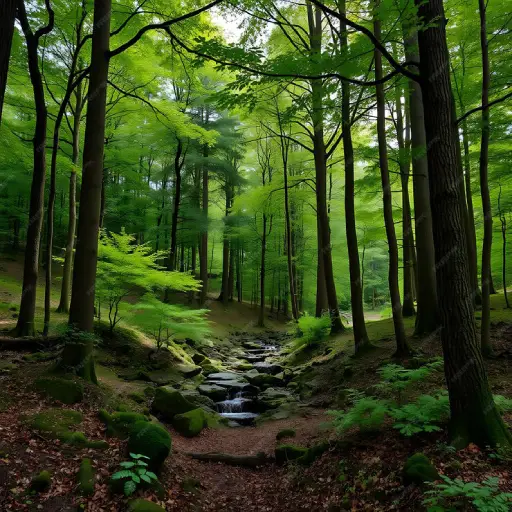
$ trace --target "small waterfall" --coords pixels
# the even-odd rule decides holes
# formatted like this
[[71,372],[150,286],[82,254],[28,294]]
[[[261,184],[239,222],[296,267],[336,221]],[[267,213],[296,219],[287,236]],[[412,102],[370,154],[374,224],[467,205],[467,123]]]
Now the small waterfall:
[[242,412],[243,407],[244,399],[242,395],[242,390],[236,393],[234,398],[217,403],[220,413],[238,413]]

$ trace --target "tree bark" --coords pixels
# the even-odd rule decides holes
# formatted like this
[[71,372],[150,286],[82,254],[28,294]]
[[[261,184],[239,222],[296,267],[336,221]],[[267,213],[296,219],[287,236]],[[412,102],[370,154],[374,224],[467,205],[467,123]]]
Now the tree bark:
[[[432,216],[430,207],[429,174],[424,117],[423,99],[420,85],[415,81],[409,80],[408,89],[411,129],[411,149],[413,176],[413,194],[414,198],[417,270],[417,311],[414,335],[419,336],[428,335],[436,330],[438,326],[438,314],[435,263],[435,254],[432,229]],[[419,62],[418,48],[418,37],[416,27],[407,27],[404,31],[405,58],[409,61]]]
[[8,74],[9,63],[15,22],[17,0],[3,0],[0,10],[0,123],[1,123],[4,99]]
[[[76,249],[69,323],[79,331],[92,332],[94,328],[94,292],[96,275],[102,187],[105,128],[106,94],[109,64],[109,53],[111,0],[95,0],[88,100],[83,157],[83,167],[78,226],[78,236]],[[96,382],[93,354],[93,340],[87,336],[75,343],[66,343],[62,356],[62,367],[86,379]]]
[[449,61],[445,24],[446,20],[442,0],[416,1],[425,28],[419,32],[420,65],[424,102],[428,107],[425,112],[429,170],[432,170],[430,186],[434,241],[435,245],[439,307],[446,379],[450,400],[451,417],[450,422],[450,433],[453,444],[462,447],[473,442],[481,447],[499,445],[506,448],[510,445],[510,435],[493,401],[477,337],[468,268],[469,262],[461,189],[458,185],[460,178],[458,163],[460,157],[456,137],[454,104],[450,82]]
[[258,321],[258,327],[264,327],[265,323],[265,263],[267,236],[267,218],[266,214],[263,214],[263,220],[261,248],[261,255],[260,278],[260,305]]
[[[481,348],[484,356],[488,356],[493,352],[490,340],[490,303],[491,269],[492,231],[493,226],[492,211],[488,180],[488,158],[490,131],[489,120],[489,107],[484,107],[481,112],[481,142],[479,164],[480,184],[482,203],[484,231],[482,251],[481,283],[482,297],[481,332]],[[482,106],[487,105],[489,100],[490,74],[488,48],[486,28],[486,0],[479,0],[480,28],[480,40],[482,56]]]
[[[23,0],[18,0],[18,16],[27,43],[28,63],[29,73],[32,86],[36,113],[36,122],[33,143],[33,172],[30,197],[29,215],[23,274],[23,281],[21,299],[18,321],[14,331],[14,336],[33,336],[35,332],[35,315],[39,260],[39,255],[44,207],[44,199],[46,171],[46,142],[47,110],[45,102],[44,87],[43,81],[39,66],[38,47],[40,30],[34,34],[30,28]],[[53,12],[49,12],[50,16],[47,33],[53,28]]]
[[222,285],[221,292],[218,299],[223,302],[224,305],[227,305],[229,300],[229,292],[228,288],[229,282],[229,246],[230,244],[228,234],[228,226],[227,222],[231,206],[231,187],[228,181],[225,185],[225,219],[223,237],[223,249],[222,256],[223,254],[222,267]]
[[[321,80],[311,80],[312,103],[313,140],[316,183],[316,200],[319,234],[319,251],[323,264],[323,271],[325,279],[325,287],[331,323],[331,334],[343,332],[344,328],[340,317],[332,264],[332,251],[330,239],[329,217],[327,207],[327,174],[323,122],[323,86]],[[307,5],[311,51],[312,57],[316,58],[321,53],[322,45],[322,11],[317,6],[314,10],[309,2]]]
[[[389,270],[388,277],[394,327],[397,347],[396,356],[403,357],[410,355],[411,351],[406,337],[402,314],[398,277],[398,266],[399,260],[396,234],[393,220],[391,187],[389,175],[385,120],[385,97],[383,84],[376,85],[377,113],[377,127],[379,154],[379,161],[383,194],[383,204],[385,225],[389,252]],[[383,75],[382,66],[382,57],[380,51],[375,49],[374,57],[375,65],[375,80],[381,80]],[[373,21],[375,37],[381,40],[381,22],[376,16]],[[380,0],[375,0],[375,6],[378,7]]]
[[[206,158],[208,155],[208,146],[204,144],[203,153],[204,160],[202,171],[202,215],[204,224],[201,231],[200,240],[199,262],[200,268],[200,278],[202,285],[199,297],[199,301],[200,305],[205,305],[208,289],[208,223],[209,181],[208,168],[206,164]],[[206,123],[208,123],[208,112],[206,115]]]
[[[351,127],[350,102],[350,85],[345,81],[341,83],[342,106],[343,151],[344,157],[345,179],[344,204],[345,212],[346,234],[349,264],[352,317],[355,349],[355,354],[359,353],[370,346],[365,323],[363,303],[363,287],[360,264],[355,212],[355,177],[354,154]],[[348,35],[346,23],[342,20],[340,28],[340,41],[342,53],[348,53]],[[338,7],[341,15],[346,16],[346,0],[339,0]]]
[[174,186],[173,209],[171,219],[171,235],[170,242],[169,265],[169,270],[174,271],[177,267],[177,229],[181,197],[181,184],[182,180],[181,171],[183,164],[182,156],[183,152],[183,146],[182,142],[178,137],[177,142],[177,147],[174,161],[175,181]]

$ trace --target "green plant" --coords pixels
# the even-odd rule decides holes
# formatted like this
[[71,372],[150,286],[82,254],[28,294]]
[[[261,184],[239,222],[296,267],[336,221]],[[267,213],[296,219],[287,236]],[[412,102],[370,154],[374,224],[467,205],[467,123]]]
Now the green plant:
[[147,456],[139,454],[130,453],[130,458],[133,460],[120,462],[121,469],[116,472],[112,475],[112,480],[117,481],[119,480],[123,482],[123,490],[125,495],[129,496],[134,493],[138,486],[144,483],[151,484],[156,483],[158,479],[157,475],[147,469],[148,465],[143,459],[149,460]]
[[426,395],[421,395],[415,402],[404,405],[400,407],[390,407],[389,414],[394,420],[393,428],[398,429],[400,433],[408,437],[421,432],[427,433],[441,430],[439,424],[444,422],[448,419],[449,413],[449,399],[446,392],[440,392],[436,396]]
[[298,321],[295,333],[297,338],[295,341],[296,348],[306,347],[308,348],[312,348],[317,346],[328,337],[330,330],[330,319],[329,315],[324,315],[320,318],[304,315]]
[[426,492],[426,498],[422,501],[428,508],[428,512],[441,512],[455,509],[451,506],[452,500],[460,497],[465,504],[471,503],[478,512],[509,512],[512,501],[512,493],[505,493],[500,491],[498,478],[494,477],[489,477],[481,483],[475,482],[465,482],[460,479],[453,479],[441,474],[442,482],[428,484],[433,488]]
[[333,424],[338,432],[343,432],[353,427],[357,427],[362,431],[368,431],[375,430],[382,426],[386,417],[389,413],[389,404],[387,401],[378,399],[374,397],[364,396],[360,396],[353,401],[353,405],[346,411],[341,411],[333,410],[328,412],[333,418]]

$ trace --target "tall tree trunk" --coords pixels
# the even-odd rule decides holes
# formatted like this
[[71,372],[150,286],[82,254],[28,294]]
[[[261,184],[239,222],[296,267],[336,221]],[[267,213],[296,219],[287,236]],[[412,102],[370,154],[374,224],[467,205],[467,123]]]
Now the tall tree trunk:
[[409,173],[410,169],[409,154],[404,138],[404,124],[401,100],[402,94],[402,88],[399,82],[395,86],[396,129],[399,154],[399,163],[402,193],[402,243],[403,277],[403,292],[402,315],[406,317],[414,316],[415,312],[414,304],[413,281],[413,262],[414,242],[411,217],[409,193]]
[[[78,234],[75,257],[69,324],[80,331],[92,332],[94,328],[94,293],[96,276],[103,170],[103,163],[105,132],[106,90],[108,76],[111,5],[111,0],[95,0],[88,100],[83,157],[83,167],[78,224]],[[63,369],[79,375],[85,379],[96,382],[93,354],[93,342],[91,338],[86,337],[66,344],[63,351],[61,365]]]
[[[389,175],[385,120],[385,98],[383,85],[379,83],[376,87],[377,109],[377,127],[379,154],[379,161],[383,194],[383,204],[385,225],[389,252],[389,269],[388,278],[391,301],[393,321],[397,347],[396,356],[401,357],[409,355],[411,351],[406,336],[403,321],[398,278],[398,251],[396,234],[393,220],[391,187]],[[375,80],[381,80],[383,75],[381,52],[376,49],[374,54],[375,68]],[[381,24],[378,15],[374,19],[374,32],[377,39],[381,40]],[[375,0],[375,7],[379,6],[379,0]]]
[[[45,102],[44,87],[41,73],[39,67],[38,47],[39,35],[33,33],[30,27],[26,12],[24,2],[20,0],[18,4],[18,17],[27,42],[28,63],[29,73],[32,86],[36,113],[36,122],[33,143],[33,172],[30,196],[29,216],[23,274],[23,281],[19,315],[14,332],[15,336],[31,336],[35,334],[35,315],[39,260],[39,255],[44,206],[44,198],[46,171],[46,144],[47,110]],[[49,30],[53,29],[53,12],[50,12]]]
[[266,214],[263,214],[262,240],[261,243],[261,255],[260,278],[260,305],[258,321],[258,327],[264,327],[265,323],[265,272],[266,268],[265,263],[267,236],[267,218]]
[[12,41],[14,30],[16,10],[17,0],[3,0],[0,9],[0,123],[1,123],[4,99],[7,80]]
[[328,304],[326,288],[326,283],[324,269],[324,261],[321,246],[322,242],[320,221],[317,215],[317,259],[318,265],[316,283],[316,307],[315,316],[320,317],[328,311]]
[[462,191],[457,184],[460,177],[458,166],[459,158],[455,127],[454,103],[450,81],[449,56],[446,38],[445,15],[442,0],[416,1],[425,28],[419,32],[420,65],[424,103],[429,106],[425,111],[429,169],[433,170],[430,185],[434,240],[435,244],[439,307],[446,379],[450,400],[451,417],[450,422],[450,437],[457,446],[465,446],[472,441],[482,447],[489,446],[510,447],[510,435],[493,401],[477,337],[468,268],[468,257],[463,206],[460,195]]
[[482,56],[482,103],[483,107],[481,115],[481,143],[479,164],[480,168],[480,185],[482,201],[484,231],[482,251],[481,283],[482,297],[481,334],[481,346],[482,352],[486,357],[492,353],[492,348],[490,340],[490,300],[491,272],[492,228],[493,223],[491,203],[488,180],[488,157],[490,132],[489,119],[489,108],[484,106],[488,105],[489,97],[490,77],[489,60],[486,27],[486,0],[479,0],[480,28],[480,40]]
[[234,272],[234,266],[235,250],[234,245],[235,244],[231,243],[229,253],[229,264],[228,287],[228,300],[231,301],[233,300],[234,290],[234,283],[235,279]]
[[501,226],[502,242],[502,277],[503,289],[505,300],[507,310],[510,308],[507,289],[506,274],[506,252],[507,238],[506,234],[507,230],[507,223],[505,214],[501,211],[501,200],[502,188],[500,183],[499,189],[498,202],[498,214],[500,221]]
[[228,226],[227,222],[231,206],[231,187],[229,183],[226,183],[225,190],[226,199],[225,208],[225,220],[223,236],[222,269],[222,285],[221,292],[218,299],[223,302],[224,306],[228,304],[229,298],[229,249],[230,243],[228,235]]
[[[324,138],[323,117],[323,86],[321,80],[311,80],[314,158],[316,182],[316,200],[319,234],[319,255],[322,259],[327,299],[331,321],[331,334],[343,332],[344,328],[340,317],[333,272],[329,220],[327,205],[327,181],[326,154]],[[312,59],[317,59],[322,49],[322,11],[318,7],[314,9],[309,2],[307,5]]]
[[177,147],[174,161],[175,181],[174,186],[173,209],[171,219],[171,237],[170,242],[169,265],[169,270],[176,270],[177,266],[177,229],[181,197],[181,187],[182,177],[181,175],[182,163],[183,145],[181,140],[177,138]]
[[[413,194],[414,198],[417,268],[417,313],[415,327],[415,335],[420,336],[434,332],[438,326],[438,317],[437,294],[435,263],[435,254],[432,229],[432,216],[430,206],[429,173],[424,118],[423,100],[420,84],[413,80],[408,81],[408,90],[411,127],[411,149],[413,176]],[[419,62],[418,48],[418,37],[416,27],[406,27],[404,36],[405,52],[406,60]]]
[[[354,154],[351,127],[350,102],[350,87],[348,82],[343,81],[341,85],[342,107],[343,148],[345,173],[345,196],[344,201],[347,245],[349,262],[351,305],[355,350],[356,354],[370,346],[365,323],[363,303],[363,287],[360,264],[355,213],[355,203]],[[346,23],[342,20],[340,40],[342,54],[348,55],[348,36]],[[339,0],[338,7],[341,14],[346,16],[346,0]]]
[[[203,153],[204,160],[202,171],[202,219],[203,225],[201,229],[199,258],[200,272],[200,279],[202,283],[202,287],[199,296],[199,301],[200,305],[205,305],[208,289],[208,229],[207,225],[208,223],[209,181],[208,168],[206,164],[206,158],[208,155],[208,146],[204,144]],[[205,120],[209,120],[207,116]]]

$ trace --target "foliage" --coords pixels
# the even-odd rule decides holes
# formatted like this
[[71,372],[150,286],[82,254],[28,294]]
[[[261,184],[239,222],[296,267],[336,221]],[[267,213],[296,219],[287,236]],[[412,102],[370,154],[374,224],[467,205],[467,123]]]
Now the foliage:
[[129,496],[137,490],[137,487],[146,484],[152,484],[158,481],[157,475],[147,469],[148,463],[143,460],[144,459],[148,460],[149,457],[139,454],[130,453],[130,458],[133,460],[121,462],[120,465],[121,469],[115,472],[112,476],[112,481],[121,480],[123,483],[123,489],[125,496]]
[[373,397],[363,396],[355,399],[352,406],[346,411],[328,411],[333,418],[333,424],[338,432],[344,432],[354,427],[358,427],[362,431],[372,431],[381,427],[389,413],[389,405],[387,401],[381,400]]
[[496,477],[489,477],[481,483],[475,482],[465,482],[460,479],[451,479],[445,475],[441,475],[443,482],[439,483],[431,483],[432,489],[425,493],[427,496],[423,502],[428,508],[428,512],[440,512],[454,510],[450,503],[459,498],[466,504],[471,504],[480,512],[509,512],[512,501],[512,493],[499,492],[499,479]]
[[319,318],[313,316],[305,315],[298,319],[296,331],[296,338],[295,343],[297,347],[303,347],[312,348],[317,346],[328,337],[330,329],[330,319],[328,315],[324,315]]

